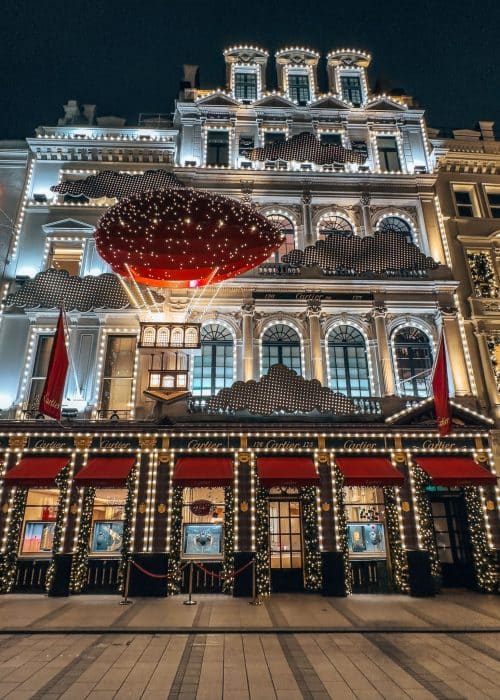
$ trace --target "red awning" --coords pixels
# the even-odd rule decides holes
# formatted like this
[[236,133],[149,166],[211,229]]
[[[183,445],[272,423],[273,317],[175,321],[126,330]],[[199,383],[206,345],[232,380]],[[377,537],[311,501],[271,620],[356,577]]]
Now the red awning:
[[401,486],[404,482],[404,477],[393,465],[389,459],[381,457],[336,457],[335,461],[343,474],[346,486]]
[[96,457],[89,460],[85,466],[75,477],[75,481],[78,486],[88,486],[114,488],[124,487],[129,474],[136,461],[136,457],[126,456],[121,457]]
[[319,476],[316,470],[314,462],[311,458],[301,457],[261,457],[257,459],[257,470],[259,479],[263,486],[268,487],[289,485],[292,486],[305,486],[314,485],[319,483]]
[[231,458],[209,457],[182,457],[176,460],[174,471],[173,480],[176,485],[192,487],[197,486],[228,486],[232,484],[233,478],[233,461]]
[[414,456],[415,462],[431,477],[433,485],[448,486],[485,485],[496,483],[496,476],[470,458],[464,457],[420,457]]
[[5,474],[5,480],[8,484],[26,487],[46,487],[55,486],[55,479],[59,472],[68,464],[70,457],[66,456],[48,457],[38,456],[36,457],[24,457],[12,468]]

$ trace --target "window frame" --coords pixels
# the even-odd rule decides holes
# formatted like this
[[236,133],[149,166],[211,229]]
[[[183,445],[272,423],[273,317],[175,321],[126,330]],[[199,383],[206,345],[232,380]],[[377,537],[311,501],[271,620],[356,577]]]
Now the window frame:
[[[488,210],[489,218],[496,219],[500,219],[500,188],[493,186],[486,185],[484,188],[484,192],[487,206]],[[498,204],[492,204],[490,200],[490,194],[499,198]]]
[[[359,328],[347,322],[332,327],[328,333],[326,343],[328,374],[328,383],[331,390],[352,398],[369,398],[372,394],[372,389],[370,367],[366,337]],[[334,363],[336,371],[341,369],[340,365],[331,361],[337,359],[337,355],[332,352],[333,348],[341,348],[346,388],[344,389],[338,387],[338,371],[336,372],[337,378],[334,377]],[[345,332],[344,330],[353,331],[360,337],[361,341],[356,343],[340,342],[332,342],[332,339],[336,333]],[[361,386],[362,377],[352,377],[354,368],[357,374],[362,370],[366,370],[367,389],[365,394]],[[348,348],[362,349],[362,354],[355,353],[356,367],[353,367],[350,361],[353,357],[349,355]],[[353,391],[352,382],[357,382],[359,386]],[[362,365],[364,360],[364,368]]]
[[[249,67],[247,68],[238,68],[234,69],[233,80],[233,94],[234,98],[243,102],[251,102],[258,99],[258,75],[256,69]],[[254,85],[252,86],[244,81],[242,86],[238,84],[238,77],[251,76],[254,80]],[[248,87],[254,87],[254,91],[253,96],[246,95]],[[243,87],[244,96],[238,96],[238,87]]]
[[[342,101],[352,104],[355,108],[362,107],[364,101],[364,97],[363,84],[360,72],[341,72],[339,77],[340,79],[340,93]],[[348,86],[344,89],[343,81],[356,80],[358,84],[359,96],[359,103],[351,98],[352,93],[356,91],[355,88]]]
[[[99,404],[99,412],[109,412],[113,413],[118,412],[133,412],[133,406],[134,388],[136,379],[135,375],[136,363],[136,355],[138,351],[138,338],[137,334],[127,333],[107,333],[105,340],[101,378],[100,379]],[[110,341],[113,339],[127,339],[125,338],[134,340],[134,348],[131,354],[131,374],[126,376],[106,374],[106,367],[108,363],[108,354],[110,350]],[[111,397],[112,382],[117,380],[130,380],[130,387],[129,398],[124,407],[118,406],[104,405],[104,393],[106,380],[110,382],[110,388],[109,393]]]
[[[205,132],[205,165],[213,167],[228,167],[230,164],[231,153],[230,134],[230,129],[217,129],[208,127]],[[210,144],[210,134],[216,134],[219,136],[224,133],[227,140],[227,144]],[[211,148],[215,148],[216,154],[216,159],[213,163],[209,157]],[[220,155],[226,147],[227,149],[227,158],[226,162],[221,162]]]
[[[453,203],[456,217],[468,219],[471,218],[479,218],[481,217],[475,184],[471,183],[454,183],[450,183]],[[461,203],[457,202],[456,193],[469,193],[470,204]],[[470,207],[473,213],[470,216],[466,214],[461,213],[460,207]]]
[[[217,394],[221,389],[230,387],[236,379],[234,362],[235,342],[234,333],[224,324],[216,321],[204,324],[200,333],[201,353],[193,358],[193,364],[191,373],[191,389],[193,397],[203,399]],[[223,336],[231,338],[227,340],[222,339],[207,340],[202,336],[209,327],[213,333],[213,327],[224,330]],[[205,357],[204,348],[209,348],[209,362],[204,362]],[[221,348],[222,350],[222,365],[218,363]],[[219,387],[221,377],[220,370],[222,370],[223,385]],[[205,383],[205,377],[209,377],[209,382]],[[199,387],[194,385],[199,381]],[[206,372],[203,370],[211,370]]]
[[[300,70],[289,70],[287,78],[287,91],[289,99],[300,106],[308,104],[312,99],[312,93],[311,76],[309,71]],[[292,79],[298,81],[298,84],[292,86]],[[303,84],[300,84],[300,79],[305,79]],[[308,92],[303,92],[305,90]]]
[[[278,321],[267,326],[262,332],[260,340],[261,352],[261,376],[267,374],[272,366],[277,364],[281,364],[294,371],[301,377],[305,369],[302,354],[302,340],[299,331],[293,326],[285,322]],[[281,342],[277,340],[270,342],[265,342],[265,335],[277,327],[289,329],[289,332],[296,335],[298,341]],[[286,346],[290,351],[290,358],[283,358],[283,350]],[[272,348],[278,349],[276,361],[271,361],[273,353],[271,351]],[[292,351],[298,348],[298,354]],[[298,363],[293,361],[298,359]],[[287,359],[291,362],[286,362]]]
[[[428,332],[416,325],[408,324],[410,325],[399,326],[392,331],[391,338],[397,395],[413,397],[424,399],[429,397],[431,392],[431,379],[435,356],[435,349],[432,337]],[[396,342],[396,337],[403,332],[408,332],[412,330],[417,331],[425,337],[427,342],[418,343],[418,342],[404,344]],[[411,373],[407,380],[402,374],[402,370],[401,361],[403,359],[398,356],[398,347],[403,347],[406,345],[411,351],[408,355],[408,368]],[[419,347],[423,348],[426,346],[429,351],[427,367],[416,367],[414,361],[421,358],[414,357],[414,350]],[[415,382],[416,377],[423,378],[423,372],[428,372],[425,375],[426,393],[424,394],[418,387]],[[411,381],[412,393],[408,393],[405,388]]]
[[[375,134],[377,153],[379,168],[382,173],[398,172],[403,172],[403,158],[400,149],[398,139],[396,134],[382,134]],[[387,154],[391,154],[389,153],[396,154],[398,166],[396,169],[387,167],[385,167],[388,163]],[[380,144],[380,139],[390,139],[394,141],[394,148],[382,148]],[[382,163],[382,155],[383,157],[384,163]]]

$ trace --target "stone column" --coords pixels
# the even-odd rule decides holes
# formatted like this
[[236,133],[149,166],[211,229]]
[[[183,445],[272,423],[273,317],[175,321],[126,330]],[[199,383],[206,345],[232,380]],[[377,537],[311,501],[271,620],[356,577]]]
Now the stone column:
[[457,309],[453,307],[441,308],[443,327],[450,367],[456,395],[461,396],[472,394],[469,378],[464,346],[464,341],[461,334],[457,313]]
[[363,236],[373,235],[373,231],[371,221],[371,211],[370,207],[371,197],[368,192],[361,192],[360,202],[362,214],[363,228]]
[[390,396],[395,395],[395,382],[388,337],[386,327],[386,319],[387,311],[384,304],[373,308],[372,314],[374,319],[378,353],[378,357],[380,372],[380,385],[382,396]]
[[321,307],[319,302],[313,300],[308,302],[307,314],[309,326],[310,345],[311,365],[311,377],[319,381],[324,385],[324,370],[323,357],[321,343],[321,334],[320,319]]
[[301,199],[302,208],[304,239],[304,247],[307,246],[313,245],[315,239],[313,231],[311,206],[312,196],[308,189],[304,189]]
[[243,371],[243,381],[247,381],[253,378],[253,364],[254,360],[253,345],[253,337],[254,325],[253,320],[255,309],[254,304],[246,304],[242,306],[242,329],[243,343],[242,347]]
[[489,402],[494,411],[497,418],[500,417],[500,396],[498,391],[496,378],[494,373],[486,336],[485,331],[476,331],[475,334],[479,350],[484,378],[484,382],[488,396]]

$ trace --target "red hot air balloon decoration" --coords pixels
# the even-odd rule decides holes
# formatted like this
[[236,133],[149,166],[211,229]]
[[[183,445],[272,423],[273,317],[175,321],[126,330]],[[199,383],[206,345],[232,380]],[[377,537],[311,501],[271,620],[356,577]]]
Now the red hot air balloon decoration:
[[232,278],[257,266],[268,258],[282,243],[282,234],[271,222],[250,207],[230,198],[190,188],[171,188],[163,190],[151,190],[121,201],[107,210],[98,222],[95,236],[97,251],[118,275],[133,278],[137,283],[159,287],[198,287]]

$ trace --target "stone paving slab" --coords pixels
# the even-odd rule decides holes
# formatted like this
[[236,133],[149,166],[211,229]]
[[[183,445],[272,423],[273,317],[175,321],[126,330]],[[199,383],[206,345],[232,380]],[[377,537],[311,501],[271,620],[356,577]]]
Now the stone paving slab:
[[8,595],[0,598],[0,631],[6,634],[35,633],[102,633],[153,632],[167,634],[250,632],[272,633],[277,631],[291,633],[320,631],[329,632],[347,632],[356,630],[369,633],[380,631],[409,632],[453,632],[500,631],[500,597],[466,592],[445,593],[433,598],[414,598],[396,595],[354,595],[347,598],[332,598],[319,595],[279,594],[265,597],[259,606],[248,605],[250,600],[221,595],[196,595],[197,605],[183,606],[184,596],[162,598],[136,598],[129,606],[121,606],[119,596],[73,596],[69,598],[49,598],[43,595]]

